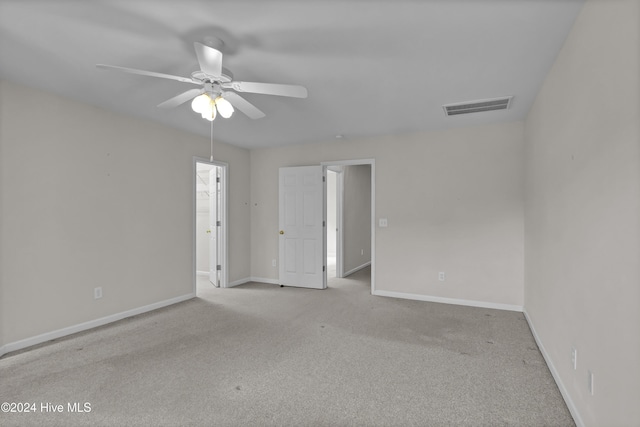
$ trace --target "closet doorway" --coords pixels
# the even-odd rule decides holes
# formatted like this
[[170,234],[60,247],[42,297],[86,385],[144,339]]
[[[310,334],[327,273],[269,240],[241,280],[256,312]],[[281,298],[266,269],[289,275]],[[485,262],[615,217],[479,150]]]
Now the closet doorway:
[[194,292],[196,293],[199,286],[227,287],[228,274],[227,251],[227,217],[226,213],[227,189],[226,185],[227,165],[221,162],[212,162],[201,159],[194,159],[194,263]]

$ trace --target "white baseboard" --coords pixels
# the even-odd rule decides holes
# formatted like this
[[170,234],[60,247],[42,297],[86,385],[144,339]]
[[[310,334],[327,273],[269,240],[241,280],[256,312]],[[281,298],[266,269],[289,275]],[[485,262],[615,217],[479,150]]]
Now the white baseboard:
[[369,262],[363,264],[355,268],[348,271],[343,274],[343,277],[346,277],[354,273],[367,267],[371,265],[371,264],[370,260]]
[[196,271],[196,275],[199,276],[209,276],[209,272],[207,271]]
[[0,356],[12,352],[66,336],[115,322],[119,320],[148,312],[194,298],[196,295],[193,293],[155,303],[111,315],[76,325],[49,332],[14,342],[6,344],[0,348]]
[[226,288],[229,288],[237,286],[251,282],[274,284],[279,285],[280,281],[277,279],[272,279],[257,277],[252,277],[254,276],[246,278],[238,280],[237,280],[228,284]]
[[229,288],[237,286],[250,282],[252,280],[249,278],[246,278],[238,280],[228,283],[226,287]]
[[275,279],[256,277],[252,277],[251,276],[250,281],[255,282],[262,283],[279,285],[281,284],[279,279]]
[[406,299],[423,301],[441,303],[457,305],[477,307],[510,311],[523,312],[523,306],[488,302],[439,297],[417,294],[379,290],[375,290],[372,294],[377,296],[381,296]]
[[584,427],[584,423],[576,407],[558,373],[551,359],[537,333],[533,324],[533,323],[526,310],[523,310],[523,312],[533,336],[554,379],[575,422],[577,427]]

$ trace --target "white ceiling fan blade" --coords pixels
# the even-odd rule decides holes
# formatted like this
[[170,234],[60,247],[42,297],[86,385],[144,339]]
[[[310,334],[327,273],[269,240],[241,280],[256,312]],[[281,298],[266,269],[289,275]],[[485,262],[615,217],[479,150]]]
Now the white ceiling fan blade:
[[200,89],[191,89],[165,101],[158,105],[158,107],[163,108],[173,108],[178,106],[205,92],[204,88]]
[[266,116],[264,113],[252,104],[247,101],[239,95],[234,92],[223,92],[223,98],[227,100],[236,108],[252,119],[258,119]]
[[194,46],[199,64],[201,69],[204,73],[214,77],[221,77],[222,73],[222,53],[216,49],[212,48],[201,43],[195,42]]
[[304,86],[280,84],[234,81],[232,82],[223,84],[223,88],[230,88],[236,91],[241,92],[274,95],[299,98],[307,98],[308,93],[306,88]]
[[197,82],[190,78],[183,77],[166,74],[136,69],[117,66],[101,64],[96,64],[96,67],[101,69],[122,71],[128,73],[161,78],[180,81],[181,82],[196,84],[201,84]]

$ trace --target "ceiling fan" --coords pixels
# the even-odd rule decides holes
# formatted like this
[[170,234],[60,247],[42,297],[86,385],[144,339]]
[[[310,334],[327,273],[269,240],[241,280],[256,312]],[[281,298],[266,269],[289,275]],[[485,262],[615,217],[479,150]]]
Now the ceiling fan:
[[222,51],[195,41],[194,46],[200,69],[192,73],[190,77],[184,77],[111,65],[97,64],[97,68],[115,70],[135,74],[179,81],[196,85],[201,87],[188,90],[159,104],[159,108],[174,108],[192,99],[192,109],[211,122],[219,114],[224,118],[229,118],[236,108],[252,119],[258,119],[266,116],[262,111],[236,93],[240,92],[273,95],[298,98],[307,98],[307,90],[304,86],[280,84],[236,81],[222,67]]

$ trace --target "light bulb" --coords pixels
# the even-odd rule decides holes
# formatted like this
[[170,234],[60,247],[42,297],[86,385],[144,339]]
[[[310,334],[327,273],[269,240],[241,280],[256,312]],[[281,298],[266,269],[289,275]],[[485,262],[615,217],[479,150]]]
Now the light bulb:
[[212,121],[215,119],[216,115],[216,110],[215,105],[213,100],[209,100],[211,101],[206,104],[205,104],[201,112],[202,119],[203,118]]
[[221,96],[216,98],[215,103],[218,111],[221,116],[226,119],[231,117],[234,111],[234,109],[231,103],[222,97]]
[[201,113],[203,112],[207,105],[211,102],[211,98],[206,94],[201,94],[193,99],[191,106],[194,112]]

